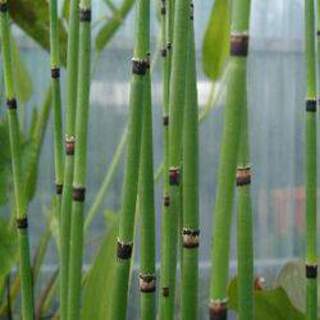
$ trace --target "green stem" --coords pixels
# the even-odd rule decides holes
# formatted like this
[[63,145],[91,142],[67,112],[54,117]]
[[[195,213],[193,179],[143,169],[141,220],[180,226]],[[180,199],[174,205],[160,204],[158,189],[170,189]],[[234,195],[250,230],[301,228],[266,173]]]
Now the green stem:
[[198,157],[199,151],[198,143],[199,139],[198,130],[198,109],[197,86],[196,70],[195,47],[193,21],[191,19],[190,26],[190,41],[187,68],[186,95],[184,116],[183,133],[183,183],[182,187],[183,195],[183,215],[182,246],[183,250],[182,259],[181,311],[181,319],[186,320],[198,319],[198,257],[199,235],[199,198]]
[[210,297],[210,315],[211,319],[225,319],[227,316],[227,289],[229,274],[230,239],[235,177],[241,129],[241,118],[246,97],[246,66],[247,62],[246,59],[248,48],[248,36],[250,9],[250,0],[234,0],[232,4],[231,47],[231,56],[229,61],[228,76],[228,87],[227,97],[224,114],[224,123],[217,186],[217,191],[214,211],[213,232],[212,261],[212,271]]
[[253,222],[251,202],[251,196],[250,185],[251,181],[249,148],[248,125],[248,121],[246,97],[244,97],[244,102],[242,119],[238,161],[237,178],[238,199],[237,218],[237,235],[238,257],[238,306],[238,320],[254,320],[253,309],[253,292],[254,288],[253,271]]
[[20,274],[22,282],[22,318],[25,320],[32,320],[34,316],[33,291],[32,284],[32,276],[30,262],[30,251],[27,224],[26,201],[23,186],[23,177],[21,157],[20,132],[17,113],[17,104],[14,89],[14,82],[11,58],[10,29],[9,24],[8,4],[6,0],[0,0],[0,29],[2,44],[2,50],[3,68],[5,83],[5,89],[8,109],[7,113],[8,117],[11,154],[14,189],[16,215],[17,219],[18,243]]
[[68,300],[68,279],[69,257],[70,235],[71,206],[72,204],[72,188],[74,164],[74,152],[75,118],[77,99],[78,60],[79,34],[79,8],[78,10],[79,0],[71,0],[70,5],[69,32],[67,54],[67,102],[65,118],[66,118],[66,136],[66,154],[63,184],[63,191],[61,203],[60,222],[60,271],[59,276],[60,284],[59,288],[60,292],[60,315],[62,320],[67,320]]
[[142,118],[143,110],[140,109],[144,104],[144,94],[146,87],[146,76],[149,66],[149,54],[148,50],[149,38],[149,0],[138,0],[137,5],[135,47],[134,54],[129,102],[128,146],[127,159],[123,189],[122,207],[120,215],[117,257],[114,283],[112,301],[110,309],[110,319],[126,320],[126,316],[130,267],[131,256],[133,245],[133,239],[135,214],[137,195],[137,184],[139,173],[137,169],[139,165],[140,154]]
[[87,141],[89,108],[90,86],[91,27],[91,0],[80,0],[79,14],[80,18],[79,55],[79,70],[76,121],[76,140],[77,146],[75,152],[73,190],[73,196],[71,220],[70,258],[69,267],[68,285],[69,289],[68,298],[68,320],[77,320],[80,318],[81,298],[82,257],[83,255],[83,234],[85,193],[85,189],[87,165]]
[[306,254],[305,258],[306,262],[306,319],[311,320],[317,319],[317,243],[317,219],[316,217],[317,211],[317,147],[316,108],[317,104],[316,97],[316,59],[315,36],[315,3],[311,0],[305,0],[305,36],[306,58],[306,85],[307,89],[306,96],[305,140],[305,188],[306,206],[305,210],[306,218]]

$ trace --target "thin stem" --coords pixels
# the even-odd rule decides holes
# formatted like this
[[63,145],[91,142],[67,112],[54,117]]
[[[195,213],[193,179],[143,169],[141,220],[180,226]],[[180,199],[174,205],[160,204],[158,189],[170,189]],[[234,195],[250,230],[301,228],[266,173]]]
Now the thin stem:
[[248,36],[250,9],[250,0],[234,0],[232,4],[231,46],[231,56],[229,61],[228,76],[228,91],[224,114],[224,123],[218,176],[216,200],[214,210],[213,233],[212,260],[212,271],[210,297],[210,315],[211,319],[226,319],[227,315],[227,287],[229,275],[229,267],[230,239],[235,177],[241,129],[241,118],[246,96],[246,58],[248,50]]
[[198,319],[198,258],[199,236],[199,198],[198,157],[199,150],[198,143],[199,138],[198,133],[198,110],[197,87],[195,49],[195,45],[193,23],[193,19],[190,19],[189,52],[188,56],[185,105],[183,131],[183,182],[182,186],[183,192],[183,222],[182,239],[181,243],[183,252],[182,259],[181,310],[181,319],[186,320]]
[[66,120],[66,133],[65,137],[66,143],[66,155],[64,171],[63,187],[63,191],[61,203],[60,224],[60,271],[59,275],[60,279],[60,284],[59,288],[60,292],[60,315],[62,320],[67,320],[68,288],[69,251],[70,241],[70,228],[72,197],[72,188],[74,164],[75,132],[75,116],[77,100],[78,61],[79,23],[79,0],[71,0],[70,5],[69,32],[67,54],[67,102],[65,118]]
[[77,146],[75,150],[74,173],[72,203],[71,228],[70,255],[68,284],[69,288],[68,299],[68,320],[77,320],[80,318],[81,298],[82,259],[83,253],[83,233],[85,193],[85,189],[87,166],[87,141],[89,108],[90,86],[91,27],[91,0],[80,0],[80,10],[79,8],[80,22],[79,53],[79,72],[76,120],[76,135]]
[[25,320],[32,320],[34,316],[33,291],[32,284],[32,276],[30,262],[30,250],[29,245],[27,216],[26,209],[26,201],[23,186],[23,176],[21,158],[20,132],[17,113],[17,103],[14,90],[14,81],[11,57],[10,30],[9,23],[8,4],[6,0],[0,0],[0,29],[2,44],[2,50],[3,68],[5,83],[5,88],[8,110],[7,112],[9,125],[9,131],[11,154],[15,202],[15,206],[17,222],[19,256],[20,276],[22,280],[22,318]]
[[306,253],[305,257],[306,269],[306,319],[311,320],[317,319],[317,226],[317,220],[316,216],[317,212],[317,138],[316,115],[317,100],[316,99],[316,67],[315,28],[315,4],[313,0],[305,0],[305,39],[306,61],[306,84],[307,88],[306,95],[305,141],[305,188],[306,206],[305,210],[306,218]]

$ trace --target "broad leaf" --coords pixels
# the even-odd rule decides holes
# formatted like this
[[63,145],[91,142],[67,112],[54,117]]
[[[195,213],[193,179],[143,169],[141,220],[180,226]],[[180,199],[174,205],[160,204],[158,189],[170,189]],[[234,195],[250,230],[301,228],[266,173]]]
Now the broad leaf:
[[221,76],[227,60],[229,54],[229,50],[230,44],[229,45],[230,27],[230,6],[228,0],[215,0],[212,10],[208,25],[205,34],[203,43],[202,54],[202,60],[204,73],[213,80],[217,80]]
[[118,229],[118,216],[112,213],[108,213],[108,227],[105,235],[103,239],[94,262],[86,278],[84,293],[84,297],[83,314],[82,319],[87,320],[95,319],[96,320],[105,320],[110,305],[111,289],[111,285],[114,274],[116,258],[116,246],[115,246]]
[[[33,39],[42,47],[48,51],[50,46],[49,37],[49,13],[48,2],[43,0],[11,0],[9,4],[9,9],[10,15],[16,25],[17,25],[27,34]],[[67,35],[65,29],[60,21],[59,26],[60,35],[59,33],[59,42],[61,53],[61,60],[64,65],[66,61],[66,55]]]
[[[303,314],[296,309],[294,307],[284,289],[280,287],[270,290],[262,290],[254,292],[255,320],[289,320],[304,320]],[[237,311],[238,309],[238,300],[237,277],[231,281],[228,289],[229,297],[229,305],[232,310]]]

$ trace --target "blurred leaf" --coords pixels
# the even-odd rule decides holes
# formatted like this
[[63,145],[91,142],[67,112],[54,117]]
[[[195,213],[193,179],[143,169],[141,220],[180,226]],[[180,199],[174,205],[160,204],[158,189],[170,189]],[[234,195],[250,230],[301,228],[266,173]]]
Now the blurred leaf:
[[204,73],[213,80],[217,80],[221,75],[226,63],[229,53],[230,43],[229,45],[230,29],[230,6],[228,0],[215,0],[212,10],[208,25],[205,33],[202,50],[202,60]]
[[[305,265],[304,261],[292,261],[284,265],[277,278],[276,284],[284,288],[290,299],[295,307],[299,310],[304,313],[305,311],[305,298],[306,294],[305,275]],[[318,277],[318,314],[320,311],[320,280]]]
[[[303,314],[296,309],[294,307],[285,291],[282,287],[280,287],[270,290],[265,290],[255,291],[254,295],[255,313],[255,320],[289,320],[304,320]],[[234,278],[231,282],[229,286],[228,292],[229,296],[229,305],[231,309],[237,311],[238,309],[238,299],[237,278]]]
[[15,231],[9,225],[8,221],[4,220],[5,219],[0,218],[0,254],[1,258],[0,271],[0,277],[1,277],[7,274],[12,268],[16,261],[17,256],[16,235]]
[[[10,15],[14,22],[16,24],[27,34],[33,39],[42,47],[48,51],[50,46],[49,37],[49,13],[48,2],[43,0],[11,0],[9,4],[9,9]],[[66,61],[67,34],[60,20],[59,27],[60,32],[59,37],[59,42],[61,54],[61,61],[64,65]]]
[[64,0],[62,8],[62,17],[66,20],[68,20],[69,16],[70,8],[70,1],[68,0]]
[[118,230],[118,216],[120,216],[110,212],[107,214],[108,226],[106,233],[98,251],[98,253],[92,266],[88,273],[84,289],[84,300],[82,320],[89,320],[93,319],[97,320],[105,320],[107,311],[110,305],[110,298],[112,293],[110,289],[115,270],[116,254],[116,246],[115,246]]
[[23,61],[22,61],[20,52],[15,41],[13,37],[11,38],[12,50],[12,60],[14,76],[15,80],[16,92],[20,103],[24,104],[31,98],[32,92],[32,80],[26,67]]
[[124,20],[132,8],[135,1],[133,0],[123,0],[123,1],[120,7],[106,23],[102,26],[97,35],[95,40],[96,48],[98,52],[103,50],[104,48],[115,34],[121,25],[123,24]]

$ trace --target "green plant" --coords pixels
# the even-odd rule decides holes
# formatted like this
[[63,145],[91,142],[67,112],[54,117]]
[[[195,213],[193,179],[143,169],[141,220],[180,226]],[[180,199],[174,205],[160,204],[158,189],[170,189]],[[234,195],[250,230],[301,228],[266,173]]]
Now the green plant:
[[28,225],[26,209],[27,209],[24,189],[23,188],[23,176],[21,158],[20,132],[17,111],[17,102],[15,97],[13,72],[11,58],[10,30],[9,26],[8,9],[8,4],[6,0],[0,1],[0,31],[2,43],[2,53],[6,95],[8,111],[7,111],[9,127],[9,133],[11,153],[12,166],[14,187],[16,219],[18,235],[19,258],[20,272],[20,276],[22,280],[22,315],[25,320],[33,319],[34,315],[34,309],[32,281],[31,275],[28,231]]
[[305,134],[305,182],[306,206],[305,210],[306,218],[306,284],[307,288],[306,295],[306,319],[317,319],[317,232],[316,228],[317,222],[316,214],[317,212],[317,138],[316,119],[316,109],[317,105],[316,92],[316,68],[315,27],[315,10],[314,1],[305,0],[305,35],[306,57],[306,76],[307,80],[306,105]]
[[248,35],[250,8],[250,0],[237,0],[232,3],[231,35],[228,84],[226,104],[224,114],[224,121],[217,187],[216,199],[214,212],[213,233],[212,260],[212,271],[210,295],[210,303],[209,310],[211,319],[224,319],[227,315],[227,287],[229,271],[230,234],[231,222],[231,216],[233,204],[234,186],[241,128],[241,121],[246,93],[246,58],[248,50]]

